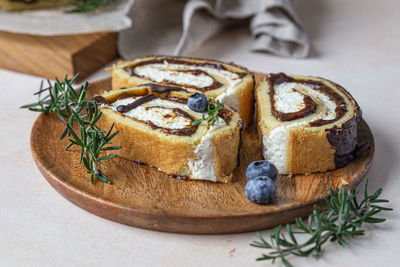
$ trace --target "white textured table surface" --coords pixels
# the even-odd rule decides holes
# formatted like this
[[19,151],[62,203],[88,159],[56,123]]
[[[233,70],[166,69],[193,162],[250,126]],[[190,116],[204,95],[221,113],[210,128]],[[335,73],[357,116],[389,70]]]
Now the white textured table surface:
[[[47,183],[34,164],[29,147],[30,130],[37,114],[17,109],[21,105],[35,100],[31,94],[38,88],[41,78],[0,70],[0,178],[0,266],[180,266],[196,265],[207,266],[267,266],[271,263],[257,263],[253,260],[263,252],[247,245],[256,238],[255,233],[213,236],[194,236],[154,232],[125,226],[99,218],[75,206],[63,198]],[[246,51],[250,43],[249,32],[245,29],[233,30],[210,41],[193,55],[214,58],[238,63],[261,72],[282,72],[322,76],[337,82],[349,90],[358,101],[376,139],[376,153],[373,165],[367,176],[371,191],[383,186],[383,196],[391,200],[390,206],[396,210],[387,216],[387,223],[370,228],[365,237],[358,238],[345,248],[334,245],[328,246],[323,257],[319,259],[292,259],[292,263],[299,266],[400,266],[400,226],[399,222],[400,198],[400,117],[399,113],[400,91],[400,1],[332,1],[308,0],[302,2],[299,10],[314,47],[310,57],[306,59],[287,59]],[[102,70],[89,79],[94,80],[108,75]]]

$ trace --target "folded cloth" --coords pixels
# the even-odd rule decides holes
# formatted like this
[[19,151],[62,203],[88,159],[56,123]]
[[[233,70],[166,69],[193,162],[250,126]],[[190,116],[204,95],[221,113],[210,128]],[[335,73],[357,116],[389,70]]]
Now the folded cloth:
[[250,21],[250,30],[254,40],[250,48],[253,51],[259,51],[287,57],[306,57],[310,47],[308,39],[296,14],[291,0],[192,0],[188,1],[180,0],[171,0],[167,1],[159,0],[136,0],[130,14],[133,24],[132,28],[120,33],[119,42],[120,55],[124,58],[130,58],[152,54],[162,54],[185,55],[189,54],[203,44],[206,40],[220,32],[226,27],[241,22],[245,23]]

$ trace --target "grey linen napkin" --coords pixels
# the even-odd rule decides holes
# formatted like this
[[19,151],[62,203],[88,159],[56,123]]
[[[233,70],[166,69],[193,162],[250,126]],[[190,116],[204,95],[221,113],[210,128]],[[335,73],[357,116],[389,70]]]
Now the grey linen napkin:
[[291,0],[192,0],[188,1],[180,0],[136,0],[129,15],[133,23],[132,28],[120,33],[119,42],[119,51],[121,56],[127,59],[145,55],[158,54],[188,55],[211,37],[219,33],[226,27],[250,21],[250,30],[254,40],[250,48],[253,51],[266,52],[287,57],[306,57],[310,47],[308,39],[296,14]]

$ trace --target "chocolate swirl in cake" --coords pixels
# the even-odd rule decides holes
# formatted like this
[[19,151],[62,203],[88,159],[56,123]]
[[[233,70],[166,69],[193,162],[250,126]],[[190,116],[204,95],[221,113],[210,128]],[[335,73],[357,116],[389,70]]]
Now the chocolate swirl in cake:
[[142,97],[138,99],[133,102],[126,105],[121,105],[117,106],[117,111],[121,113],[125,113],[139,106],[156,98],[156,96],[151,94]]
[[[172,112],[176,115],[182,117],[184,117],[190,120],[190,124],[189,127],[187,127],[176,129],[172,129],[159,126],[150,121],[146,121],[145,123],[154,129],[159,129],[168,134],[173,134],[183,136],[190,136],[196,132],[198,126],[194,126],[190,125],[194,122],[194,118],[189,115],[188,113],[183,110],[179,108],[171,108]],[[147,107],[146,110],[148,110],[154,108],[159,108],[170,109],[158,106],[154,106],[152,107]],[[165,118],[171,116],[171,115],[166,114],[168,115],[164,115]]]
[[[169,108],[157,105],[155,106],[148,106],[144,108],[145,112],[155,111],[156,112],[161,109],[164,111],[171,112],[162,116],[166,120],[170,119],[173,117],[178,117],[185,118],[187,123],[181,128],[170,128],[159,125],[150,120],[143,120],[133,117],[129,117],[134,120],[145,124],[149,126],[154,129],[159,129],[164,132],[168,134],[172,134],[182,136],[190,136],[195,133],[198,127],[190,125],[196,120],[182,109],[178,108]],[[150,95],[141,96],[130,103],[126,105],[117,105],[116,110],[126,117],[126,113],[146,103],[156,99],[168,100],[174,102],[173,100],[168,97],[160,97],[152,94],[148,94]]]
[[275,86],[284,83],[292,83],[301,84],[305,86],[309,87],[325,95],[336,105],[335,112],[335,119],[326,119],[320,118],[314,121],[309,122],[309,125],[313,127],[317,127],[331,123],[340,120],[344,116],[347,111],[347,107],[344,98],[327,85],[319,81],[308,79],[295,79],[286,75],[283,73],[279,73],[277,74],[269,74],[266,80],[268,81],[270,88],[269,93],[271,104],[271,112],[278,120],[283,121],[290,121],[298,119],[303,118],[310,115],[315,113],[317,105],[312,98],[308,95],[304,94],[295,89],[292,90],[302,95],[303,95],[304,108],[301,109],[295,112],[291,112],[287,113],[276,110],[275,90]]
[[[163,121],[172,123],[177,120],[182,120],[185,124],[178,128],[172,128],[165,125],[160,125],[149,119],[144,120],[131,116],[128,117],[134,120],[145,124],[154,129],[158,129],[168,134],[183,136],[190,136],[196,132],[199,126],[192,126],[192,124],[196,119],[180,107],[182,104],[186,105],[187,99],[169,95],[171,90],[164,88],[163,92],[169,92],[167,96],[156,95],[150,94],[142,96],[138,96],[127,92],[122,93],[111,102],[107,102],[104,98],[96,97],[95,100],[109,106],[113,106],[114,103],[121,100],[132,98],[133,101],[126,104],[122,104],[115,107],[114,105],[115,110],[124,116],[128,116],[126,113],[154,100],[168,101],[177,103],[176,107],[169,107],[161,106],[160,103],[146,106],[141,112],[154,112],[157,116],[161,116]],[[227,109],[222,109],[219,115],[225,122],[227,124],[229,124],[234,112]]]
[[169,92],[174,91],[176,91],[189,92],[183,88],[174,86],[167,85],[163,85],[152,83],[147,83],[147,84],[140,85],[144,87],[149,87],[149,88],[152,92],[161,93]]
[[[242,78],[249,74],[246,72],[242,72],[229,70],[222,64],[211,62],[191,62],[193,61],[166,57],[155,59],[151,59],[132,65],[125,67],[124,69],[129,75],[138,77],[157,82],[173,85],[182,86],[186,88],[190,88],[204,92],[218,89],[225,86],[215,78],[208,70],[211,69],[223,71],[229,73],[238,79]],[[172,77],[160,80],[159,75],[153,75],[151,78],[148,69],[146,75],[144,70],[142,69],[147,66],[152,67],[153,71],[163,72],[167,77],[169,73]],[[196,79],[184,79],[183,76],[196,76],[206,84],[201,86],[189,83]],[[164,67],[165,64],[169,64],[176,65],[169,68]],[[179,75],[182,79],[182,82],[172,78],[176,78],[179,80]],[[163,66],[156,66],[160,64]]]

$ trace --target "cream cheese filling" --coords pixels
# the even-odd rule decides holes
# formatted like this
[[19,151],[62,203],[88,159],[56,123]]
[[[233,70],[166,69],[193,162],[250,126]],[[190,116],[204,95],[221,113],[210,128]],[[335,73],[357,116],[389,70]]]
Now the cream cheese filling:
[[327,120],[331,120],[336,118],[336,110],[335,112],[336,107],[336,103],[329,98],[330,97],[313,88],[312,87],[301,84],[298,85],[302,86],[306,91],[307,89],[308,93],[318,99],[321,104],[322,102],[323,107],[325,107],[325,112],[321,114],[321,115],[318,119],[323,118],[321,119]]
[[157,67],[153,65],[147,65],[136,67],[134,71],[136,75],[143,76],[147,77],[156,82],[171,81],[177,84],[180,84],[194,86],[200,88],[210,86],[214,83],[213,78],[207,75],[201,74],[195,75],[189,72],[184,72],[172,70],[164,69]]
[[275,165],[279,173],[286,174],[288,170],[286,165],[287,153],[287,146],[289,135],[290,128],[293,127],[306,124],[309,122],[304,120],[303,122],[299,122],[277,127],[272,130],[269,135],[263,135],[262,142],[263,146],[262,147],[262,152],[264,159],[269,161]]
[[207,180],[215,182],[218,180],[215,174],[214,163],[214,156],[213,158],[214,150],[214,145],[212,141],[212,137],[213,131],[219,128],[226,126],[225,121],[220,118],[213,126],[210,126],[207,132],[201,139],[200,143],[196,147],[194,151],[195,155],[195,159],[189,159],[188,165],[192,173],[192,179]]
[[289,113],[296,112],[305,108],[304,97],[300,92],[294,90],[297,84],[298,83],[282,83],[274,86],[275,92],[274,96],[275,102],[275,109],[280,112]]

